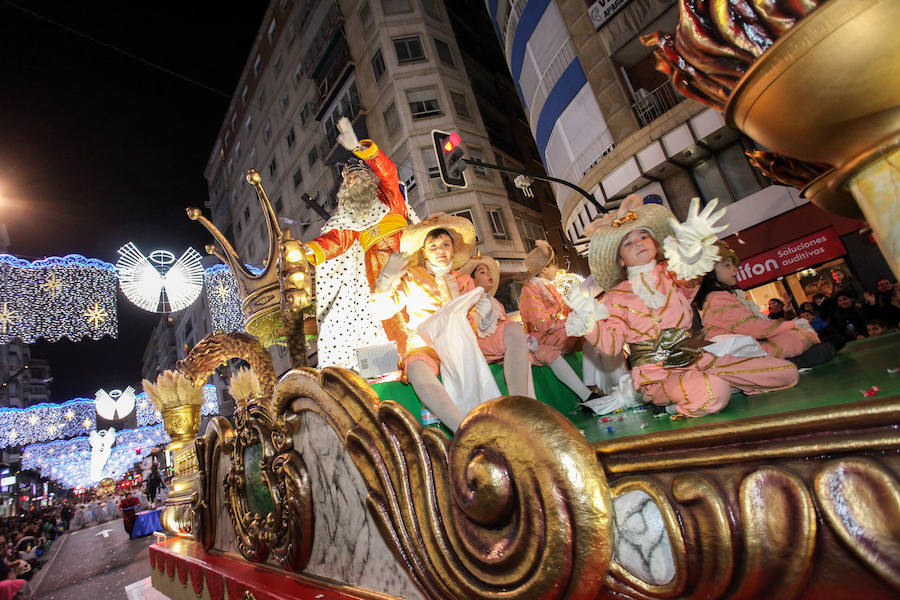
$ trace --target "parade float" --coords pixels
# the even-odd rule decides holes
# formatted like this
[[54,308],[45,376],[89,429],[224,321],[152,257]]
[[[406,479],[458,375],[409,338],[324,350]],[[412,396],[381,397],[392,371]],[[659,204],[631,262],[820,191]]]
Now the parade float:
[[[199,341],[171,376],[202,385],[217,366],[239,357],[251,368],[233,377],[234,421],[215,416],[193,444],[175,451],[176,480],[184,483],[177,518],[169,521],[172,537],[149,548],[153,586],[173,599],[384,598],[762,598],[895,597],[900,591],[900,433],[900,381],[896,376],[899,334],[851,343],[836,359],[806,375],[799,387],[759,396],[737,398],[721,413],[695,420],[675,419],[638,408],[602,418],[572,413],[577,401],[555,389],[537,390],[541,400],[502,395],[470,411],[454,437],[421,423],[415,406],[398,391],[401,384],[371,384],[344,368],[307,368],[302,311],[311,299],[311,276],[299,242],[280,227],[255,170],[248,174],[265,214],[270,243],[263,271],[249,272],[233,248],[197,208],[187,212],[211,231],[220,246],[211,248],[234,272],[247,333],[218,333]],[[277,379],[265,346],[286,344],[293,368]],[[190,512],[183,509],[190,484]]]

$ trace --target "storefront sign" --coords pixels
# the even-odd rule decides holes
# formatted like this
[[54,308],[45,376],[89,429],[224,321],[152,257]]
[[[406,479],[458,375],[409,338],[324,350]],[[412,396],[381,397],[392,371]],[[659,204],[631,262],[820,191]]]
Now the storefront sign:
[[844,255],[846,251],[833,226],[754,256],[742,261],[737,274],[737,281],[740,288],[748,289],[810,266],[822,263]]
[[600,29],[604,25],[626,5],[632,0],[597,0],[588,9],[589,16],[596,29]]

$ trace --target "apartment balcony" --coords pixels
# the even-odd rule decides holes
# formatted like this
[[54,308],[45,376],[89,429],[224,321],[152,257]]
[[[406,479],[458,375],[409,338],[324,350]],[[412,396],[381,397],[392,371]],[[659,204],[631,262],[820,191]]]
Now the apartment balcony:
[[316,80],[318,91],[318,97],[315,103],[315,118],[321,121],[325,111],[336,94],[341,88],[349,76],[353,73],[354,65],[349,49],[342,35],[341,43],[335,46],[328,54],[327,66]]
[[635,101],[632,105],[632,109],[639,122],[640,127],[645,127],[686,99],[676,91],[671,82],[667,81],[650,92],[642,88],[637,90],[634,94]]
[[343,40],[343,20],[336,2],[326,15],[302,61],[303,70],[310,78],[318,79],[319,72],[324,68],[329,51],[339,38]]

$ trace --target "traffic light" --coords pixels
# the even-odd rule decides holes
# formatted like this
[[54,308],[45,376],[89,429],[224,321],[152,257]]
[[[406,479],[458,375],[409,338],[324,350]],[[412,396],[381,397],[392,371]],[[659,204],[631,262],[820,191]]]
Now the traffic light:
[[464,153],[459,135],[455,133],[432,130],[433,143],[441,179],[445,185],[449,186],[465,188],[467,185],[464,172],[467,165],[463,159]]

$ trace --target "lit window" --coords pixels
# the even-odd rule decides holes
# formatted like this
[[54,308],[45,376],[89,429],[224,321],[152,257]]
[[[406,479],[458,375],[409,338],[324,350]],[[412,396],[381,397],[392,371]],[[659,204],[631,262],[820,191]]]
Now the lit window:
[[399,63],[405,63],[424,60],[425,56],[423,45],[419,36],[410,36],[406,37],[393,39],[393,42]]

